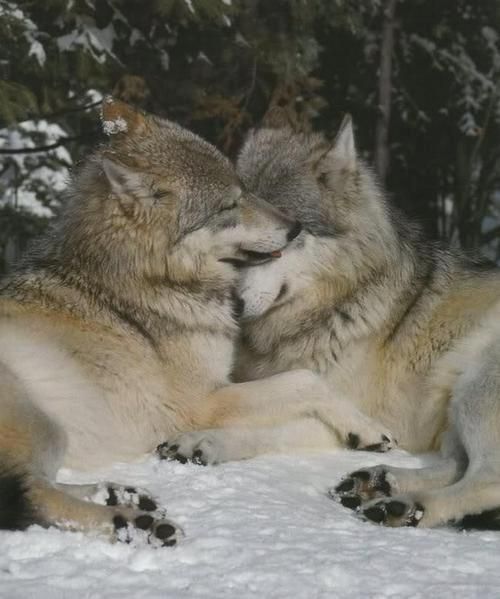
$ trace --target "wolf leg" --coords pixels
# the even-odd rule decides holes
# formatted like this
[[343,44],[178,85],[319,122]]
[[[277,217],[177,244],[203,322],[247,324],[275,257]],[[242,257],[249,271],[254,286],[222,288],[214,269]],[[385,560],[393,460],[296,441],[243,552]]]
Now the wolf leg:
[[[66,438],[63,430],[50,417],[31,402],[24,387],[8,369],[0,365],[1,386],[0,391],[0,529],[24,529],[31,524],[52,525],[62,529],[92,531],[108,535],[112,539],[128,541],[133,532],[142,530],[149,542],[159,545],[170,545],[176,542],[178,534],[176,526],[159,515],[153,516],[137,507],[105,506],[90,503],[76,498],[56,487],[52,483],[63,460],[66,449]],[[74,494],[77,486],[71,486]]]
[[[445,524],[461,522],[468,515],[478,515],[488,512],[498,517],[500,502],[500,482],[487,482],[476,477],[467,475],[455,484],[441,489],[397,495],[391,498],[387,498],[370,502],[363,507],[360,513],[365,519],[392,527],[409,526],[432,527]],[[474,527],[473,517],[469,521],[469,526]]]
[[450,458],[428,467],[416,469],[408,468],[400,468],[387,465],[381,465],[360,469],[344,477],[336,486],[331,488],[328,492],[331,497],[350,509],[356,509],[366,503],[375,499],[428,489],[444,487],[453,483],[461,476],[461,469],[459,463],[455,459]]
[[396,442],[389,431],[380,423],[365,415],[350,402],[341,397],[335,396],[320,376],[308,370],[295,370],[254,381],[230,385],[216,391],[209,396],[203,407],[205,411],[201,419],[199,428],[251,427],[281,425],[299,418],[313,418],[323,423],[332,433],[332,437],[338,437],[342,444],[351,448],[385,451],[393,447]]
[[441,489],[411,492],[363,505],[362,513],[367,519],[392,526],[416,525],[430,527],[449,522],[458,522],[464,520],[467,526],[488,527],[488,519],[492,528],[498,528],[500,523],[500,344],[487,346],[469,361],[471,365],[456,381],[450,408],[450,420],[467,458],[467,468],[463,477],[456,483]]
[[360,469],[344,477],[339,484],[329,490],[329,495],[346,507],[354,509],[371,500],[384,497],[390,497],[398,494],[440,488],[453,484],[463,476],[467,466],[466,456],[455,431],[448,431],[445,437],[441,451],[441,459],[435,464],[422,468],[403,468],[386,465],[380,465]]
[[228,461],[248,459],[260,455],[274,453],[292,453],[299,450],[319,450],[342,446],[329,429],[320,422],[312,418],[304,418],[284,425],[260,428],[229,427],[224,429],[211,429],[183,434],[169,442],[162,443],[157,449],[160,459],[174,459],[183,463],[189,461],[203,465],[212,465]]
[[396,443],[391,434],[379,423],[361,413],[356,407],[346,400],[334,397],[320,376],[308,370],[295,370],[259,380],[227,386],[211,394],[204,405],[205,412],[200,419],[199,430],[168,439],[159,448],[160,457],[211,463],[248,458],[261,454],[315,448],[347,447],[382,452],[391,449]]
[[170,546],[176,544],[181,530],[173,523],[163,518],[161,514],[152,514],[133,507],[97,505],[77,498],[41,480],[31,480],[27,478],[27,495],[33,510],[35,522],[45,526],[55,526],[61,530],[84,531],[104,535],[114,541],[130,542],[137,536],[146,538],[148,543],[159,546]]

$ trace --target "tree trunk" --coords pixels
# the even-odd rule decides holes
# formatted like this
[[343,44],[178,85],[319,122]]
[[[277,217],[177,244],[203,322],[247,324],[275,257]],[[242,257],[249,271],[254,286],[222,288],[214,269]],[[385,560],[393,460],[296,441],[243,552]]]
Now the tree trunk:
[[392,58],[394,42],[395,12],[397,0],[385,0],[384,21],[382,29],[379,82],[378,91],[378,102],[379,114],[376,127],[375,152],[374,153],[376,171],[382,184],[385,184],[386,177],[389,166],[389,152],[388,143],[391,103],[392,71]]

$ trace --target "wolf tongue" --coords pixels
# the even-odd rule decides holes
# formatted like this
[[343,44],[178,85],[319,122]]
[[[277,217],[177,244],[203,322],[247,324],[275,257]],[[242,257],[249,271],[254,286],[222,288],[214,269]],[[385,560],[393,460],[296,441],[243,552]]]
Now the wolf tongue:
[[277,250],[270,252],[270,255],[274,258],[278,258],[282,256],[282,254],[280,250]]

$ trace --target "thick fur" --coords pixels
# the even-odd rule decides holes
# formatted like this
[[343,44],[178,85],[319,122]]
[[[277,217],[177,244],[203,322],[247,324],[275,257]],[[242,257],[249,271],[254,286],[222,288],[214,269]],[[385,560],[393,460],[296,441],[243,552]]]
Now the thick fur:
[[[238,328],[233,317],[233,292],[239,274],[231,262],[256,261],[282,249],[298,231],[297,224],[263,202],[244,193],[232,166],[213,146],[173,123],[140,113],[122,103],[107,98],[103,106],[104,130],[111,135],[110,143],[96,150],[75,173],[62,215],[50,233],[40,241],[17,271],[0,284],[0,525],[6,528],[23,528],[30,522],[104,533],[124,541],[135,531],[157,544],[172,545],[179,531],[158,512],[154,501],[138,491],[118,485],[71,487],[54,484],[59,467],[92,468],[118,460],[133,460],[152,450],[159,442],[178,433],[212,425],[221,413],[227,418],[238,405],[238,391],[232,392],[233,405],[218,400],[218,390],[228,386]],[[84,501],[98,495],[107,506]]]
[[[257,379],[304,367],[318,374],[330,390],[331,404],[340,398],[388,428],[404,449],[414,452],[440,450],[443,461],[431,469],[411,470],[382,466],[352,473],[331,494],[347,506],[358,508],[367,519],[392,526],[413,525],[434,526],[488,510],[493,518],[500,503],[500,276],[497,270],[485,268],[456,251],[426,241],[416,227],[390,206],[369,168],[356,155],[351,123],[347,118],[333,145],[318,134],[299,134],[290,129],[265,127],[249,134],[236,166],[245,186],[305,225],[303,233],[286,249],[281,260],[247,270],[240,289],[243,306],[243,343],[236,375],[239,380]],[[212,445],[230,445],[235,456],[296,449],[302,447],[333,445],[332,438],[324,437],[318,418],[308,418],[276,430],[256,430],[254,442],[250,433],[236,441],[232,431],[212,432]]]
[[9,467],[8,462],[3,462],[0,474],[0,528],[10,530],[23,530],[36,521],[36,518],[33,507],[29,497],[29,482],[25,473],[13,466]]

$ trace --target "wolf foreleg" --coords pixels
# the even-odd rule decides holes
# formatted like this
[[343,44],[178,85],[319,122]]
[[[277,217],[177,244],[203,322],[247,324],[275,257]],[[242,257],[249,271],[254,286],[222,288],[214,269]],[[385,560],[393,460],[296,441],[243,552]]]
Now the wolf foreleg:
[[379,451],[386,451],[394,446],[395,442],[390,433],[379,423],[364,415],[351,403],[341,398],[334,397],[321,377],[308,370],[296,370],[255,381],[231,385],[217,390],[207,400],[205,415],[201,431],[186,433],[164,443],[159,451],[162,457],[185,459],[195,459],[209,463],[247,458],[264,453],[271,453],[314,448],[332,448],[340,446]]

